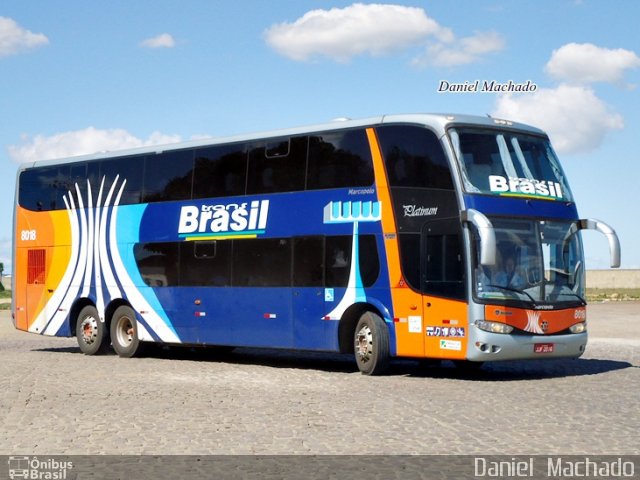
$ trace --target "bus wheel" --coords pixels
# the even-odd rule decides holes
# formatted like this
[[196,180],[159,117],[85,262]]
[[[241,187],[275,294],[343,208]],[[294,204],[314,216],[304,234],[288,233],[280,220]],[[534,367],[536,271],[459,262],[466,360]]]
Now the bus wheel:
[[142,348],[142,344],[138,338],[137,329],[137,323],[134,312],[129,306],[120,306],[115,311],[111,320],[111,325],[110,329],[112,345],[114,349],[119,356],[128,358],[133,357],[140,353]]
[[374,313],[370,312],[365,312],[360,318],[357,324],[354,335],[354,347],[356,362],[358,367],[362,374],[369,375],[376,375],[384,373],[389,368],[389,336],[387,328],[381,317]]
[[76,322],[76,338],[81,351],[87,355],[91,355],[104,353],[108,350],[109,344],[109,334],[105,323],[101,321],[97,310],[93,305],[88,305],[81,309]]

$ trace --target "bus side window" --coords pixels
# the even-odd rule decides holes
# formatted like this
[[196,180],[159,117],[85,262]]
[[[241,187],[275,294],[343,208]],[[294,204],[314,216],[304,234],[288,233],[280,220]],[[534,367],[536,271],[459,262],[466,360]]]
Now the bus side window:
[[351,262],[352,236],[331,236],[326,238],[325,247],[325,287],[346,287],[348,284]]
[[304,190],[304,174],[306,166],[307,145],[308,137],[293,137],[285,139],[276,139],[264,142],[250,151],[249,158],[247,189],[247,194],[254,194],[299,191]]
[[293,278],[293,285],[299,287],[322,287],[324,284],[324,238],[321,236],[311,236],[309,237],[300,237],[294,239],[294,255]]
[[371,287],[377,280],[379,275],[380,265],[376,240],[375,235],[359,235],[359,263],[361,279],[365,287]]
[[193,168],[193,150],[180,150],[148,155],[145,158],[143,202],[172,201],[190,199],[191,195]]
[[114,185],[117,176],[118,182],[115,186],[111,199],[111,203],[115,202],[117,193],[126,179],[126,184],[120,199],[120,205],[132,204],[136,204],[141,202],[143,183],[144,157],[140,155],[134,156],[115,158],[101,161],[99,179],[100,183],[104,177],[104,188],[102,202],[105,202],[109,191]]
[[369,146],[365,131],[361,129],[335,132],[331,132],[321,135],[310,137],[309,146],[309,153],[307,177],[307,189],[311,190],[350,187],[371,186],[374,181],[373,165]]
[[426,223],[423,232],[423,293],[432,295],[456,299],[465,299],[463,256],[459,219],[444,219]]
[[270,287],[278,287],[291,286],[291,240],[282,238],[272,238],[268,239],[253,239],[233,240],[233,286]]
[[216,146],[195,150],[195,164],[193,178],[193,199],[214,197],[237,196],[245,194],[245,188],[247,172],[247,146],[242,144]]
[[453,182],[448,163],[442,147],[436,135],[431,131],[423,127],[402,125],[381,126],[376,129],[385,161],[390,187],[407,187],[432,188],[453,190]]
[[[64,199],[66,197],[68,202],[70,202],[69,191],[73,196],[74,206],[78,207],[75,185],[72,185],[70,174],[71,169],[69,165],[59,165],[61,166],[41,167],[22,172],[20,176],[19,199],[19,205],[30,210],[39,211],[59,210],[67,208]],[[79,186],[82,192],[83,185],[82,182]],[[86,169],[86,164],[82,164]],[[86,199],[82,199],[86,204]]]
[[231,286],[231,249],[232,241],[218,240],[214,241],[206,241],[180,242],[180,286]]
[[165,243],[142,243],[134,245],[134,256],[142,279],[147,286],[154,287],[177,286],[179,283],[179,244],[174,242],[167,242]]
[[401,233],[399,236],[399,245],[401,256],[403,278],[413,289],[421,291],[420,278],[420,235],[413,233]]

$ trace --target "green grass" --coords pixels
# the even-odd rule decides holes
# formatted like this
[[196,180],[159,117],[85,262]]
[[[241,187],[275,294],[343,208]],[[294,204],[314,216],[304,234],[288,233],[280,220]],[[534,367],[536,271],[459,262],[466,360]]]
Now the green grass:
[[0,291],[0,299],[9,298],[11,298],[11,294],[12,294],[11,290],[2,290],[4,291]]
[[635,288],[633,289],[587,289],[586,294],[587,300],[591,302],[596,301],[619,301],[640,300],[640,288]]

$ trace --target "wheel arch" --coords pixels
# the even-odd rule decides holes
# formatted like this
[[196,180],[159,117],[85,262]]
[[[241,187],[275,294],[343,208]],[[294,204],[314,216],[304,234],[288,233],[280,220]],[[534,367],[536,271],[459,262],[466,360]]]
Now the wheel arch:
[[76,337],[76,326],[80,312],[87,306],[91,306],[95,307],[95,303],[91,299],[86,297],[83,297],[76,300],[72,306],[68,315],[67,324],[72,337]]
[[384,317],[379,308],[370,303],[360,302],[350,306],[341,317],[338,329],[338,337],[339,353],[354,353],[354,335],[355,329],[360,318],[365,312],[371,312],[376,314],[382,318]]
[[135,311],[131,305],[126,299],[122,298],[116,298],[111,301],[107,306],[105,310],[105,322],[107,323],[107,327],[110,328],[111,321],[114,313],[118,307],[123,306],[127,306],[131,308]]

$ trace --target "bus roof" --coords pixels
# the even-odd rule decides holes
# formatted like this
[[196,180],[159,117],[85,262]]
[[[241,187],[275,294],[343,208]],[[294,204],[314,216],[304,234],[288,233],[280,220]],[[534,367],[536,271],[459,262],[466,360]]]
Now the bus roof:
[[160,153],[167,151],[212,146],[220,144],[245,142],[249,141],[330,131],[387,124],[410,124],[423,125],[431,128],[440,136],[444,135],[446,128],[455,125],[462,125],[493,128],[499,127],[519,130],[538,135],[546,135],[544,131],[526,124],[485,116],[454,114],[392,114],[354,120],[346,118],[337,119],[327,123],[275,130],[258,132],[222,137],[214,137],[168,144],[147,146],[130,149],[116,150],[63,158],[44,160],[38,160],[21,165],[19,171],[38,166],[54,165],[75,162],[153,153]]

